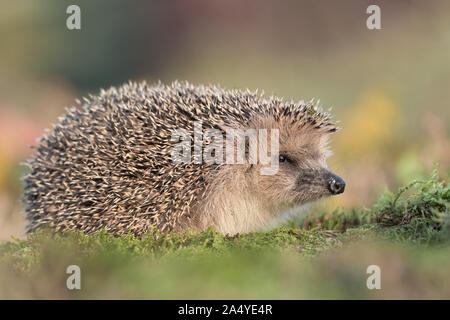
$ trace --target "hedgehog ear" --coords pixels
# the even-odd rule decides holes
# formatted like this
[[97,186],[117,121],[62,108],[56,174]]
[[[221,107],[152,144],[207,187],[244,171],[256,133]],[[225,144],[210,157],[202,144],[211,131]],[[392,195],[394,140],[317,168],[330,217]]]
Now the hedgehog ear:
[[238,153],[239,153],[237,149],[237,145],[234,140],[236,136],[241,136],[237,139],[243,138],[244,140],[244,154],[243,154],[245,162],[249,161],[250,147],[250,141],[243,131],[232,127],[232,126],[223,125],[219,125],[219,127],[222,131],[223,136],[225,137],[224,142],[225,142],[224,147],[225,149],[227,145],[227,138],[228,140],[231,136],[233,138],[233,142],[232,143],[234,150],[234,154],[233,159],[237,160],[236,159]]
[[328,133],[322,133],[319,138],[319,146],[325,148],[327,148],[330,142],[330,133],[326,132]]
[[325,156],[323,157],[327,158],[333,155],[333,153],[330,149],[329,147],[330,137],[330,133],[326,133],[322,135],[319,140],[319,146],[321,153]]
[[226,134],[227,130],[231,130],[232,128],[230,126],[224,125],[219,125],[219,127],[222,132],[222,134]]

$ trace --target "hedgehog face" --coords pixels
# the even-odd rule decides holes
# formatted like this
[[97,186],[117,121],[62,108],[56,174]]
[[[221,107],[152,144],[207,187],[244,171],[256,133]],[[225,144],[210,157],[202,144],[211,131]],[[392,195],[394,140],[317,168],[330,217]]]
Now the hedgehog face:
[[339,177],[328,170],[322,159],[306,154],[307,152],[303,150],[298,152],[292,152],[286,151],[279,154],[279,165],[278,174],[271,176],[260,176],[260,184],[265,185],[270,188],[267,196],[282,203],[289,207],[293,207],[317,200],[324,197],[344,192],[345,185],[344,181]]
[[286,130],[286,128],[280,127],[279,155],[273,155],[278,157],[278,170],[276,174],[272,175],[263,175],[256,173],[256,187],[260,198],[265,199],[270,203],[277,204],[279,208],[287,209],[302,205],[309,202],[315,201],[321,198],[342,193],[345,188],[345,182],[327,168],[326,159],[332,154],[326,147],[329,134],[317,133],[311,130]]

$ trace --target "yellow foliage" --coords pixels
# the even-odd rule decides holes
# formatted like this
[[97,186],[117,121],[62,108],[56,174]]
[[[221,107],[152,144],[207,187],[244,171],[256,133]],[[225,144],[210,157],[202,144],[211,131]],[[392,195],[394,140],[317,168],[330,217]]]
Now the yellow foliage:
[[0,191],[4,190],[8,183],[7,179],[12,166],[12,158],[8,148],[6,148],[5,144],[2,144],[0,140]]
[[345,134],[338,135],[335,144],[337,153],[344,153],[344,155],[358,155],[370,153],[376,153],[378,148],[386,144],[394,135],[394,129],[397,124],[398,118],[398,108],[394,101],[387,95],[380,91],[368,91],[363,94],[349,110],[343,118],[342,122]]

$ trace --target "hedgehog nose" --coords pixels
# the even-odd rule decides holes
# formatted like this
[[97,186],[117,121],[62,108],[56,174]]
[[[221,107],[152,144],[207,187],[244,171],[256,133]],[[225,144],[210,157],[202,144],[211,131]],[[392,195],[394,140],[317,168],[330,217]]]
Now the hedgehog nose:
[[334,174],[331,174],[329,179],[328,182],[328,188],[332,194],[339,194],[344,192],[345,188],[345,183],[343,179],[338,176]]

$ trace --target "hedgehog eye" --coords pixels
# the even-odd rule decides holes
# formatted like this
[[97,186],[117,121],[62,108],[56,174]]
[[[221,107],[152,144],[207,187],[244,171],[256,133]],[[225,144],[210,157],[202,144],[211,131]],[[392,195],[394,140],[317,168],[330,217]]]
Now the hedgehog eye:
[[281,163],[288,162],[292,162],[291,159],[290,159],[285,155],[279,155],[279,162]]

